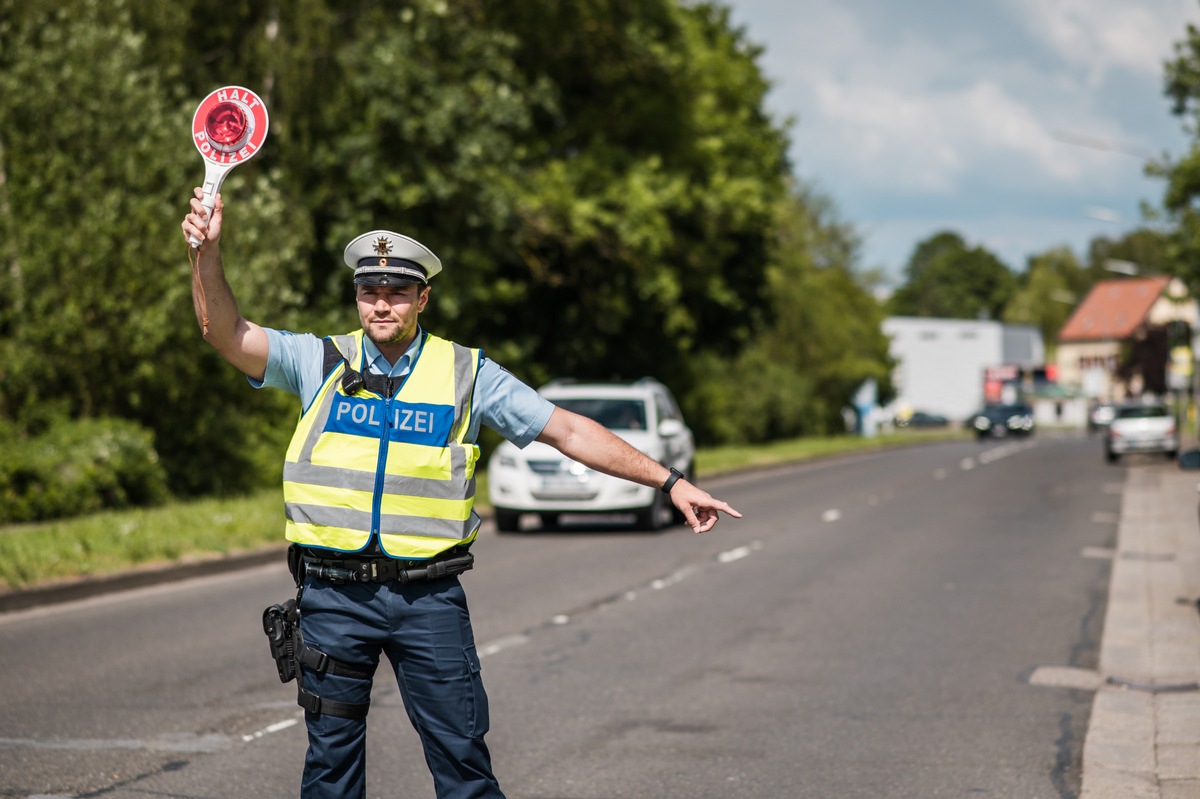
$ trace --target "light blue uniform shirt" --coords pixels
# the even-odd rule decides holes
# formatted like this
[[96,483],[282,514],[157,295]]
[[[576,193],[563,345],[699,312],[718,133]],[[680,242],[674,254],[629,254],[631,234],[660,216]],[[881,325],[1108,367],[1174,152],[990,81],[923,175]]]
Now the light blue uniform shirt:
[[[542,432],[555,406],[498,364],[484,357],[478,371],[472,402],[474,410],[466,441],[476,443],[481,423],[485,424],[518,447],[524,448]],[[249,377],[251,384],[257,388],[266,386],[283,389],[298,396],[306,410],[316,397],[325,376],[322,372],[324,353],[323,339],[311,334],[300,334],[265,328],[269,343],[268,361],[262,382]],[[410,371],[423,339],[422,332],[419,328],[414,342],[395,364],[390,364],[369,337],[363,336],[364,352],[370,372],[391,377],[402,377]]]

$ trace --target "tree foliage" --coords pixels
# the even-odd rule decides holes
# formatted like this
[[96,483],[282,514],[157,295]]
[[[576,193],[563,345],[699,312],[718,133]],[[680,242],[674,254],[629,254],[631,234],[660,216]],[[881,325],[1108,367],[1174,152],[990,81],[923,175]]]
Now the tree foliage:
[[[120,417],[150,429],[175,492],[230,490],[277,478],[277,457],[297,412],[285,395],[253,391],[201,341],[192,318],[188,261],[178,226],[204,165],[191,144],[189,123],[196,103],[216,87],[237,83],[259,91],[271,112],[271,135],[262,153],[226,180],[225,263],[244,315],[268,326],[336,333],[356,326],[342,250],[349,238],[376,226],[401,230],[432,246],[447,266],[424,321],[432,330],[486,350],[532,383],[557,375],[604,379],[654,374],[672,385],[688,407],[726,415],[695,421],[712,441],[827,430],[859,381],[886,371],[876,305],[854,269],[854,235],[818,198],[788,187],[788,127],[765,112],[766,81],[755,62],[759,54],[721,4],[649,0],[530,0],[518,4],[464,0],[228,2],[218,12],[195,0],[63,0],[39,5],[0,0],[0,418],[32,436],[59,418]],[[757,409],[730,424],[743,385],[729,385],[720,399],[705,393],[714,373],[756,375],[764,385]]]
[[1000,318],[1016,286],[1015,276],[996,256],[981,246],[969,247],[959,234],[944,230],[919,243],[911,256],[904,273],[905,281],[890,299],[890,309],[895,315],[946,318]]
[[[243,399],[245,381],[218,367],[215,355],[196,337],[191,319],[188,265],[178,226],[186,195],[179,192],[198,168],[198,156],[188,151],[190,115],[163,85],[156,66],[144,60],[145,36],[134,30],[128,5],[81,0],[68,6],[5,4],[0,42],[0,174],[4,188],[0,203],[4,266],[0,274],[0,359],[4,372],[0,400],[1,412],[35,433],[55,416],[132,418],[153,431],[172,483],[181,490],[242,487],[225,483],[229,474],[246,479],[257,447],[273,443],[250,414],[274,406],[259,399]],[[231,252],[251,269],[237,275],[250,309],[274,306],[291,291],[286,280],[262,279],[287,270],[249,241]],[[269,176],[259,176],[243,212],[262,231],[281,225],[286,210]],[[229,193],[236,198],[243,183],[231,181]]]
[[838,217],[830,199],[803,187],[780,207],[769,262],[767,311],[774,321],[767,330],[725,367],[729,380],[705,383],[696,400],[708,403],[698,417],[712,421],[711,437],[723,441],[763,441],[778,437],[830,434],[845,428],[841,413],[863,381],[873,378],[880,387],[880,401],[887,403],[893,394],[888,340],[882,332],[883,308],[870,291],[868,282],[855,271],[860,243],[854,231]]
[[1166,181],[1163,204],[1168,230],[1165,252],[1165,260],[1173,272],[1186,280],[1193,294],[1200,292],[1200,179],[1200,102],[1200,29],[1189,23],[1184,38],[1175,44],[1175,57],[1165,64],[1164,92],[1171,101],[1173,113],[1181,118],[1193,139],[1188,151],[1175,159],[1167,157],[1149,165],[1148,172]]
[[1070,248],[1059,247],[1031,257],[1026,271],[1018,277],[1018,285],[1004,310],[1003,318],[1005,322],[1032,325],[1038,328],[1049,351],[1053,350],[1059,332],[1090,285],[1083,267]]
[[1131,265],[1139,274],[1161,274],[1169,270],[1168,255],[1170,246],[1168,233],[1143,227],[1132,230],[1117,238],[1102,236],[1094,238],[1089,244],[1086,270],[1077,278],[1084,286],[1089,287],[1100,280],[1111,279],[1119,275],[1113,268]]

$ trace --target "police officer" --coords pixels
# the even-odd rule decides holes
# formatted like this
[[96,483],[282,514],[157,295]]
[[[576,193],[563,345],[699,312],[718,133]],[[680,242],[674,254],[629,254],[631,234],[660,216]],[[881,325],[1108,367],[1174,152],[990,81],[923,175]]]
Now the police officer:
[[305,647],[299,687],[310,739],[300,792],[303,797],[365,797],[365,719],[373,674],[383,654],[391,665],[410,719],[420,735],[439,799],[502,797],[483,738],[488,728],[488,711],[465,598],[457,575],[472,565],[469,548],[481,525],[473,506],[478,431],[484,423],[520,447],[540,440],[593,469],[664,490],[697,534],[713,529],[720,510],[736,518],[740,514],[590,420],[553,405],[481,353],[425,332],[417,322],[443,264],[431,250],[410,237],[386,230],[366,232],[348,244],[343,257],[353,274],[361,330],[325,338],[264,328],[242,317],[224,274],[220,250],[223,204],[219,195],[211,215],[202,207],[199,187],[181,227],[185,238],[200,240],[192,296],[207,341],[256,385],[281,388],[298,396],[301,414],[285,459],[284,484],[289,561],[300,588],[300,629]]

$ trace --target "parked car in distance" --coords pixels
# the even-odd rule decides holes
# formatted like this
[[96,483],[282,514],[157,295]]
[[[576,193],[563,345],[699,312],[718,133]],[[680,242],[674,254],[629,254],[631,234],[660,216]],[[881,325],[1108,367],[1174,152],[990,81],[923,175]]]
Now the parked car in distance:
[[1168,407],[1160,403],[1132,403],[1116,406],[1114,418],[1108,427],[1105,439],[1105,457],[1108,462],[1115,463],[1124,455],[1135,453],[1161,453],[1173,460],[1179,453],[1179,439],[1174,415]]
[[[544,529],[558,527],[560,514],[633,514],[636,525],[642,529],[658,529],[673,520],[682,521],[667,496],[655,488],[604,475],[564,456],[551,446],[534,441],[523,450],[508,442],[503,442],[490,457],[488,468],[488,493],[499,532],[517,531],[522,513],[538,513]],[[678,469],[691,480],[695,474],[695,447],[692,431],[686,425],[673,395],[661,382],[648,377],[630,383],[614,384],[555,381],[539,388],[539,393],[558,406],[595,420],[638,449],[664,465]]]
[[947,416],[921,411],[915,411],[906,416],[900,415],[895,418],[894,425],[899,428],[935,428],[948,426],[949,422]]
[[1109,403],[1099,403],[1094,405],[1089,409],[1088,420],[1088,432],[1091,433],[1106,429],[1116,416],[1116,405]]
[[989,437],[1022,436],[1032,435],[1035,428],[1032,407],[1025,403],[1016,403],[1012,404],[991,404],[986,406],[973,417],[970,423],[978,439]]

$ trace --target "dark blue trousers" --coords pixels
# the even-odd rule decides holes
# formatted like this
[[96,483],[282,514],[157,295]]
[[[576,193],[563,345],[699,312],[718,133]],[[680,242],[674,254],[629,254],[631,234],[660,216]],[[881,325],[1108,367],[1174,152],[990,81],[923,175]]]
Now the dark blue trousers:
[[[306,644],[346,663],[375,668],[383,653],[393,668],[406,710],[423,743],[425,757],[432,774],[438,799],[503,799],[483,737],[489,728],[488,702],[483,686],[465,595],[457,577],[403,584],[338,584],[307,577],[301,600],[301,631]],[[302,799],[362,799],[365,795],[366,720],[353,720],[306,712],[309,743],[301,790]],[[303,671],[303,686],[322,698],[361,704],[369,699],[372,680]]]

